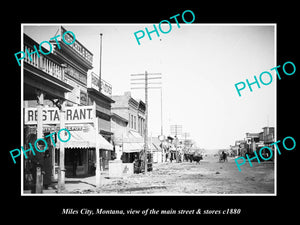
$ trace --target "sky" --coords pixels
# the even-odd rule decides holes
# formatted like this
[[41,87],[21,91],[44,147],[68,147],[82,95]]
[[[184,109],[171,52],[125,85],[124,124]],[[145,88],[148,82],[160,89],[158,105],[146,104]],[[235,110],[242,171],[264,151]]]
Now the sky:
[[[269,70],[276,66],[276,34],[275,26],[270,24],[181,24],[179,29],[175,23],[169,33],[164,34],[159,31],[159,38],[155,32],[151,34],[152,40],[145,34],[139,46],[133,34],[141,29],[146,33],[145,26],[149,31],[153,30],[153,24],[53,24],[44,25],[24,24],[23,31],[37,42],[46,41],[53,37],[60,25],[74,33],[76,37],[87,49],[93,53],[93,71],[99,75],[100,47],[100,33],[103,33],[102,46],[102,78],[112,85],[113,95],[121,95],[127,91],[131,91],[133,97],[144,100],[144,90],[130,90],[130,74],[145,73],[162,73],[163,130],[165,135],[170,135],[170,125],[182,125],[182,131],[188,133],[190,138],[196,141],[198,147],[207,149],[228,148],[237,140],[244,139],[246,132],[260,133],[263,127],[276,125],[276,77],[275,72]],[[149,135],[156,136],[160,134],[161,126],[161,100],[160,89],[151,89],[148,94],[149,106]],[[262,71],[269,71],[273,76],[273,81],[270,85],[258,87],[254,84],[252,93],[247,86],[241,93],[243,96],[239,97],[234,85],[239,82],[254,81],[254,75],[258,78]],[[269,78],[264,76],[263,80],[267,83]],[[161,28],[168,31],[168,25]]]

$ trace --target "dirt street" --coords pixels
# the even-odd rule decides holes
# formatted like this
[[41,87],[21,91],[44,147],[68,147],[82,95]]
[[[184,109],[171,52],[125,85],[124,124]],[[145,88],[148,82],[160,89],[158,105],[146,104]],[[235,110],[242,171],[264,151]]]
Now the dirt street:
[[233,158],[229,158],[227,163],[218,162],[218,157],[210,156],[204,158],[199,164],[187,162],[179,163],[159,163],[153,164],[153,171],[146,174],[136,174],[119,179],[110,179],[107,177],[102,179],[103,183],[100,189],[93,188],[86,190],[78,190],[77,193],[108,194],[144,194],[167,195],[174,195],[178,194],[182,195],[199,194],[274,194],[274,163],[269,161],[259,163],[252,161],[253,167],[249,166],[248,162],[241,167],[242,171],[239,172]]

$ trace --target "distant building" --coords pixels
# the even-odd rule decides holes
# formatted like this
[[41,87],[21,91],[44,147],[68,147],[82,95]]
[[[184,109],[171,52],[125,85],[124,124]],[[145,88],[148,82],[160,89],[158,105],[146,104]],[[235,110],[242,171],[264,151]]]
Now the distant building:
[[[134,157],[138,157],[140,153],[144,148],[143,140],[145,124],[145,104],[142,100],[135,99],[132,97],[130,92],[125,92],[124,95],[116,95],[111,97],[114,101],[111,108],[112,112],[112,131],[114,134],[114,139],[113,141],[116,149],[117,155],[122,155],[122,160],[125,162],[133,162]],[[122,152],[122,154],[119,153]]]
[[[266,146],[270,147],[273,151],[274,152],[274,145],[270,145],[275,142],[275,138],[274,127],[262,127],[263,131],[259,133],[246,133],[246,136],[244,140],[239,140],[235,141],[235,145],[231,146],[230,147],[230,148],[235,155],[240,156],[245,156],[246,153],[250,155],[253,155],[255,150],[256,151],[265,146]],[[267,149],[263,149],[261,153],[263,157],[268,158],[270,153]]]
[[237,155],[240,156],[245,156],[246,152],[247,154],[248,149],[247,142],[244,140],[237,140],[236,142],[235,140],[235,145],[237,148]]
[[249,152],[247,153],[254,153],[252,152],[256,151],[259,140],[259,133],[246,133],[246,137],[247,143],[249,146]]
[[[263,144],[263,146],[267,146],[271,148],[273,152],[273,156],[272,159],[274,159],[274,145],[269,145],[275,142],[275,131],[274,127],[265,127],[261,129],[263,129],[263,132],[260,133],[260,142],[264,143]],[[269,151],[265,149],[263,149],[262,154],[266,156],[263,157],[268,158],[269,156]]]
[[262,140],[266,146],[267,145],[268,145],[274,142],[275,140],[275,135],[274,131],[275,131],[274,127],[265,127],[261,129],[263,129],[262,136],[261,142]]

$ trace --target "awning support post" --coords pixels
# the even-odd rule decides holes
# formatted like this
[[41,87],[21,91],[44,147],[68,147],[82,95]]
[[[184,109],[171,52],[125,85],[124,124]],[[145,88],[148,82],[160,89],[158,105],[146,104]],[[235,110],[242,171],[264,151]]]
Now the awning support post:
[[98,143],[97,138],[99,130],[98,120],[96,116],[96,105],[95,100],[93,103],[94,119],[95,136],[95,140],[96,146],[95,145],[96,156],[96,169],[95,173],[96,177],[96,188],[99,188],[101,184],[101,178],[100,161],[100,150],[99,141]]
[[[43,138],[43,121],[42,116],[43,118],[43,112],[42,112],[44,105],[44,93],[40,90],[36,90],[37,100],[37,139]],[[39,166],[40,167],[36,167],[36,174],[37,172],[36,181],[35,189],[35,193],[43,193],[43,182],[38,182],[43,180],[42,178],[43,174],[41,172],[41,167]],[[38,154],[37,158],[37,162],[40,164],[41,164],[42,156],[42,154]],[[39,173],[37,173],[38,169],[40,170]]]
[[[59,154],[60,158],[59,161],[59,165],[58,184],[58,193],[61,193],[65,191],[65,162],[64,164],[65,158],[65,151],[64,142],[60,142],[60,147]],[[60,129],[66,128],[65,127],[65,101],[62,99],[60,99]],[[65,140],[65,132],[62,132],[63,140]]]

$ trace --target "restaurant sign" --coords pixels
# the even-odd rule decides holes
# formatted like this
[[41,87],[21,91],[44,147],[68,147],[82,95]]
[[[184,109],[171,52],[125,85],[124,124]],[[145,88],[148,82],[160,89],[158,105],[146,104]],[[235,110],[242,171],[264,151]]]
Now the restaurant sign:
[[[95,109],[93,105],[91,106],[84,106],[66,107],[65,110],[65,122],[66,124],[71,123],[92,123],[94,122],[95,114]],[[47,107],[42,109],[42,118],[43,124],[59,124],[60,122],[60,112],[58,108],[56,107]],[[37,108],[25,108],[24,111],[24,121],[25,125],[37,124]]]

